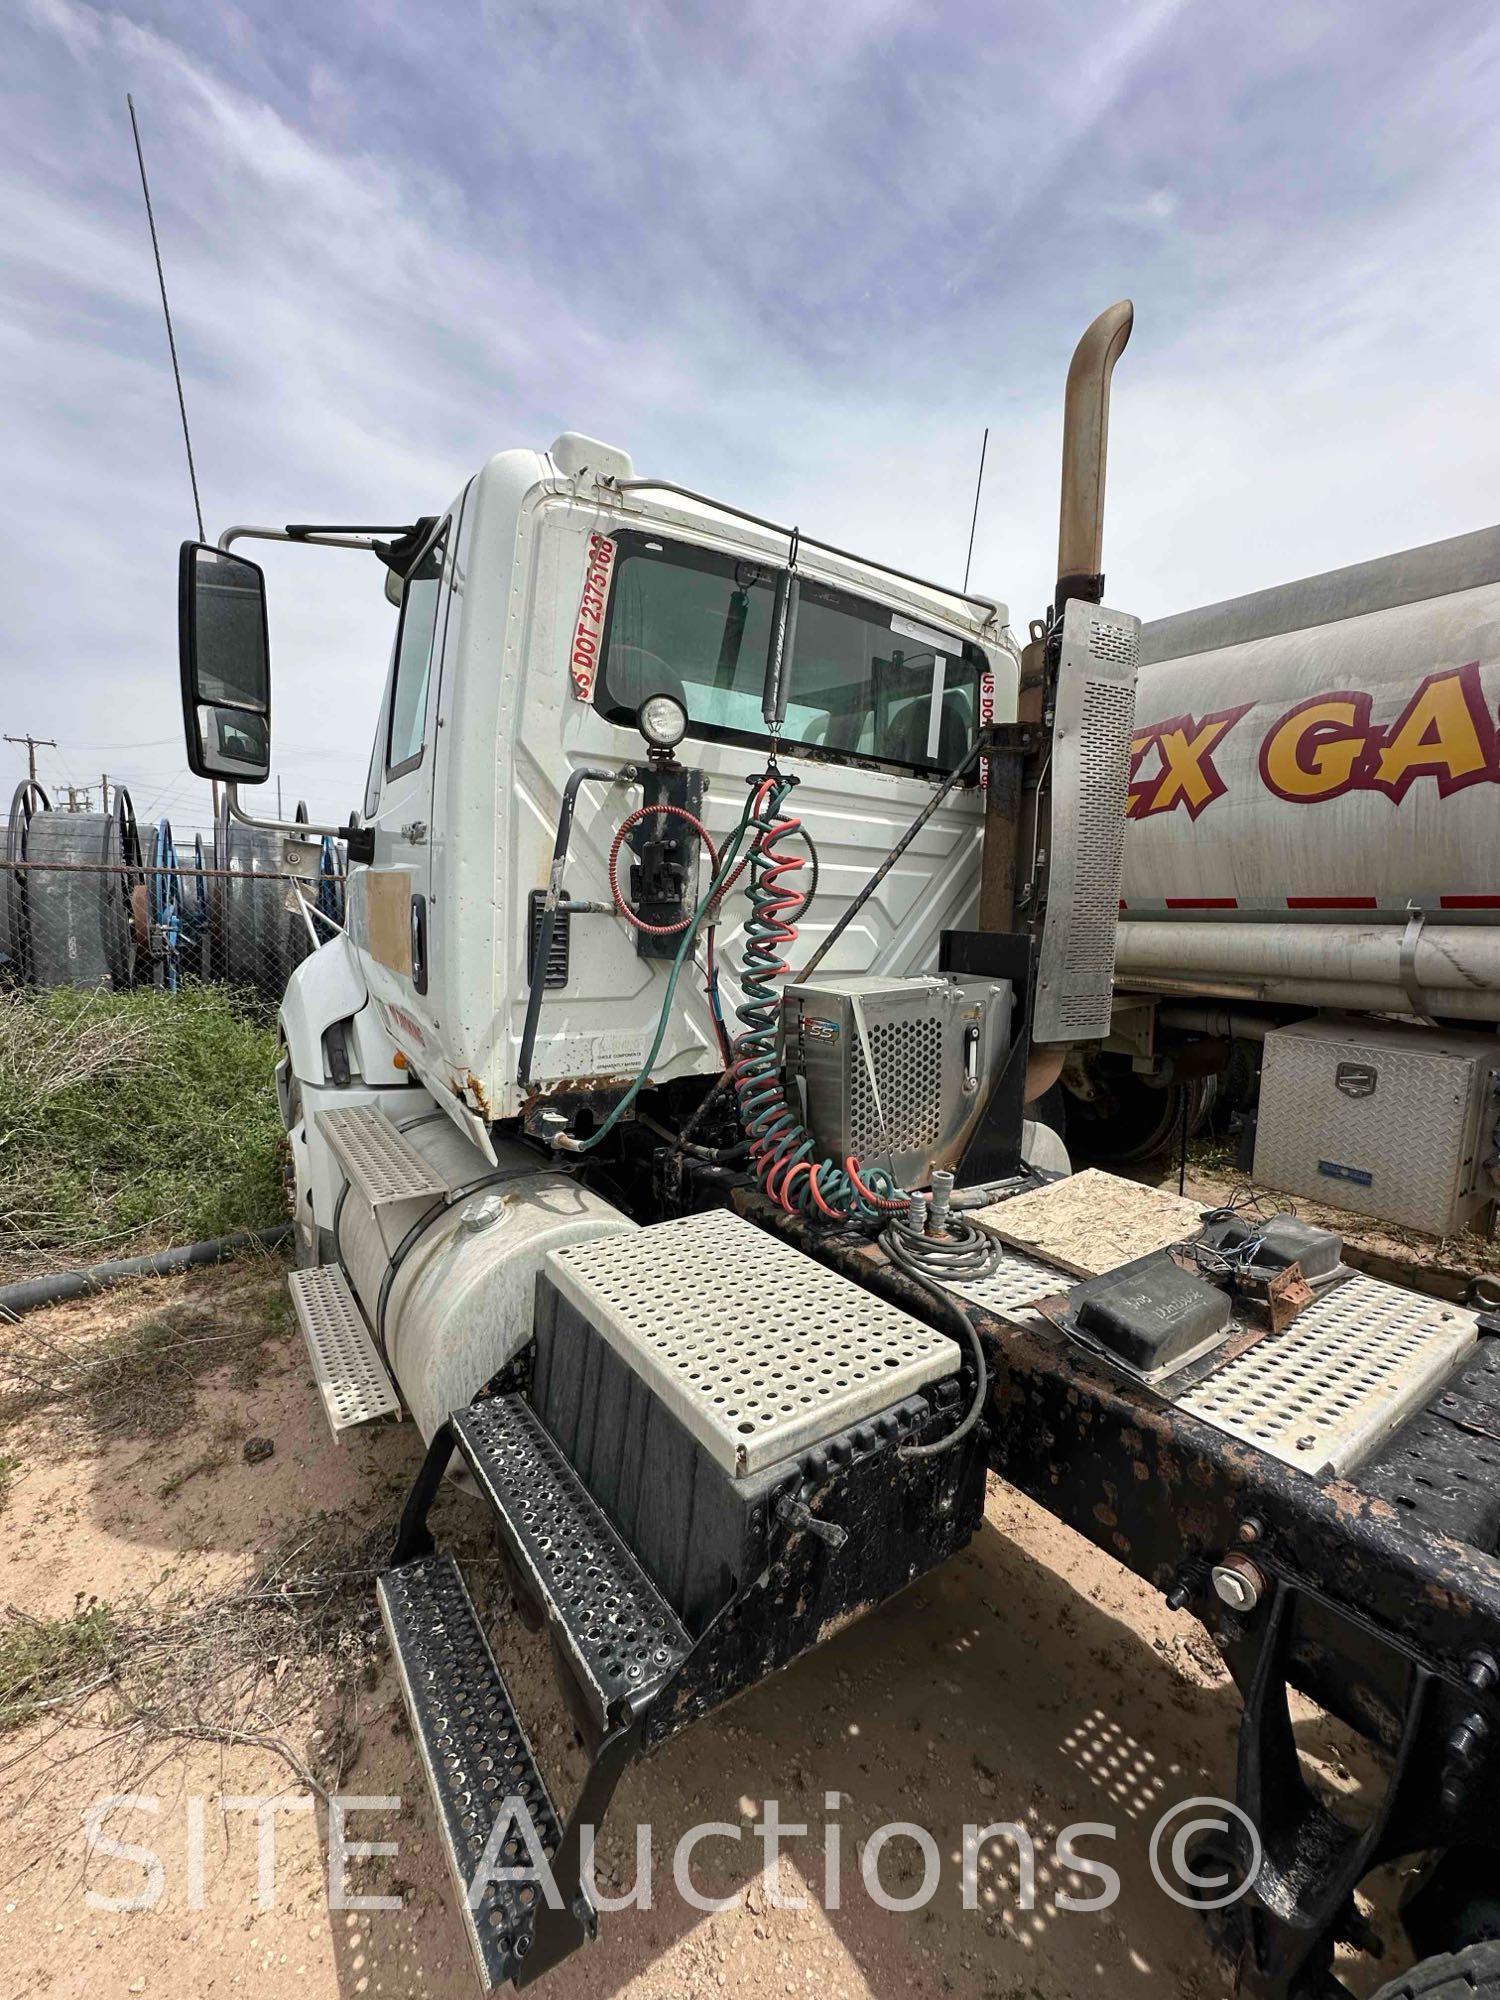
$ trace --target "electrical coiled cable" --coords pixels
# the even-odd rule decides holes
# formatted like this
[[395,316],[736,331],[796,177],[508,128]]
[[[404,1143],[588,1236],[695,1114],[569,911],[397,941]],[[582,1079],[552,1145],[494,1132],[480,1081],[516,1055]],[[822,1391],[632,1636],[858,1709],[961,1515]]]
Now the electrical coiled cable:
[[899,1455],[904,1458],[933,1457],[951,1449],[973,1430],[981,1415],[988,1392],[988,1369],[981,1341],[970,1316],[948,1287],[993,1275],[999,1264],[1002,1245],[991,1233],[959,1216],[950,1216],[947,1236],[929,1236],[900,1221],[891,1221],[877,1240],[891,1263],[935,1299],[951,1319],[961,1325],[975,1372],[975,1387],[968,1409],[956,1427],[931,1444],[901,1446]]

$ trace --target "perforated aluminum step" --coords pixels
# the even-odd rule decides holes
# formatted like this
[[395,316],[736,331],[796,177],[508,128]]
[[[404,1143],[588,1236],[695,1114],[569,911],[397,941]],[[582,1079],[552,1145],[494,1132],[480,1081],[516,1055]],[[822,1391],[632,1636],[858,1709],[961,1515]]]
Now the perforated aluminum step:
[[1352,1471],[1428,1398],[1477,1339],[1475,1314],[1357,1273],[1314,1301],[1281,1334],[1266,1337],[1176,1399],[1180,1408],[1313,1476]]
[[529,1403],[514,1394],[476,1404],[454,1418],[455,1439],[481,1491],[496,1514],[508,1546],[544,1606],[601,1729],[621,1701],[647,1692],[680,1664],[692,1643],[677,1617],[585,1487]]
[[316,1115],[316,1123],[352,1183],[375,1210],[415,1198],[433,1198],[447,1193],[448,1185],[386,1116],[370,1105],[323,1110]]
[[449,1556],[430,1556],[387,1572],[378,1579],[378,1595],[416,1741],[437,1812],[439,1828],[469,1939],[487,1991],[515,1978],[531,1946],[541,1890],[534,1880],[493,1881],[493,1874],[535,1866],[538,1848],[551,1862],[561,1841],[560,1824],[526,1736],[455,1561]]
[[340,1266],[328,1265],[291,1272],[289,1289],[325,1407],[326,1417],[333,1432],[400,1414],[399,1400]]
[[676,1415],[717,1462],[736,1477],[773,1464],[958,1371],[960,1357],[954,1341],[728,1210],[698,1214],[550,1253],[546,1265],[556,1286]]
[[996,1271],[988,1277],[955,1283],[948,1289],[1009,1321],[1034,1317],[1025,1310],[1032,1302],[1070,1288],[1077,1281],[1057,1269],[1019,1251],[1002,1247]]

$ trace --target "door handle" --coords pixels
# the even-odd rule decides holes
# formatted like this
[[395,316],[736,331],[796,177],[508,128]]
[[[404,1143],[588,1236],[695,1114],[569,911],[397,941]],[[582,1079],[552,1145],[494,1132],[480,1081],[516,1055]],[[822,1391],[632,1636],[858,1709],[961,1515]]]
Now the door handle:
[[425,994],[428,988],[427,921],[427,905],[425,895],[414,893],[411,899],[410,927],[412,982],[416,993]]

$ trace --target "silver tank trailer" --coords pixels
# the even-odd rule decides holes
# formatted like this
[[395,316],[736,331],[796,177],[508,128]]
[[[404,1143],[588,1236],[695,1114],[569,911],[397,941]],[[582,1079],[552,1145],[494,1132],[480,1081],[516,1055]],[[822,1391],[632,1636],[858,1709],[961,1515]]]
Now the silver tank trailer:
[[1159,621],[1145,627],[1122,892],[1117,987],[1171,994],[1439,1014],[1493,1022],[1500,1012],[1500,528],[1492,528]]

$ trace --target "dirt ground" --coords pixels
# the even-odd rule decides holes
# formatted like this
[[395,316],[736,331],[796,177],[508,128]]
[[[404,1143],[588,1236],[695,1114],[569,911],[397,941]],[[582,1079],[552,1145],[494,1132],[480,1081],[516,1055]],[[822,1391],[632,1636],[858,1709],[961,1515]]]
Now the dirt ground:
[[[478,1990],[369,1588],[369,1568],[421,1455],[412,1425],[328,1437],[276,1263],[267,1258],[50,1311],[1,1331],[0,1468],[8,1474],[0,1530],[0,1813],[0,1991],[20,1995],[227,1994],[468,2000]],[[1152,1880],[1147,1840],[1169,1807],[1232,1787],[1235,1700],[1198,1624],[997,1482],[978,1538],[961,1557],[630,1773],[600,1845],[602,1887],[630,1885],[637,1822],[652,1825],[652,1905],[603,1916],[598,1942],[547,1977],[538,1994],[586,1999],[977,1994],[996,2000],[1074,2000],[1108,1983],[1117,2000],[1211,2000],[1229,1989],[1199,1924]],[[454,1490],[441,1501],[440,1539],[458,1542],[555,1798],[570,1801],[584,1763],[551,1680],[546,1642],[507,1617],[479,1505]],[[888,1822],[918,1822],[936,1841],[940,1885],[927,1906],[901,1914],[876,1904],[860,1876],[863,1845]],[[394,1855],[346,1861],[348,1892],[400,1899],[378,1912],[331,1907],[327,1808],[306,1783],[401,1804],[343,1812],[348,1842],[396,1842]],[[962,1828],[1006,1820],[1036,1840],[1035,1908],[1024,1909],[1014,1844],[983,1848],[974,1910],[960,1895]],[[1119,1900],[1092,1914],[1058,1904],[1102,1889],[1055,1852],[1058,1830],[1086,1821],[1119,1831],[1078,1835],[1078,1851],[1119,1871]],[[1347,1791],[1358,1753],[1344,1733],[1309,1713],[1298,1727],[1328,1785]],[[694,1882],[727,1905],[710,1913],[685,1903],[673,1883],[672,1854],[682,1832],[700,1822],[728,1823],[696,1851]],[[773,1881],[751,1829],[768,1799],[810,1831],[787,1840]],[[879,1860],[889,1896],[920,1888],[924,1860],[911,1838],[892,1836]],[[263,1882],[255,1812],[224,1802],[277,1797],[274,1868]],[[90,1848],[84,1815],[112,1795],[126,1795],[96,1825],[133,1854]],[[840,1906],[821,1906],[830,1850],[842,1843]],[[42,1642],[64,1648],[53,1668],[24,1668]],[[1379,1970],[1361,1960],[1345,1976],[1368,1992]],[[152,1908],[101,1906],[155,1890]]]

